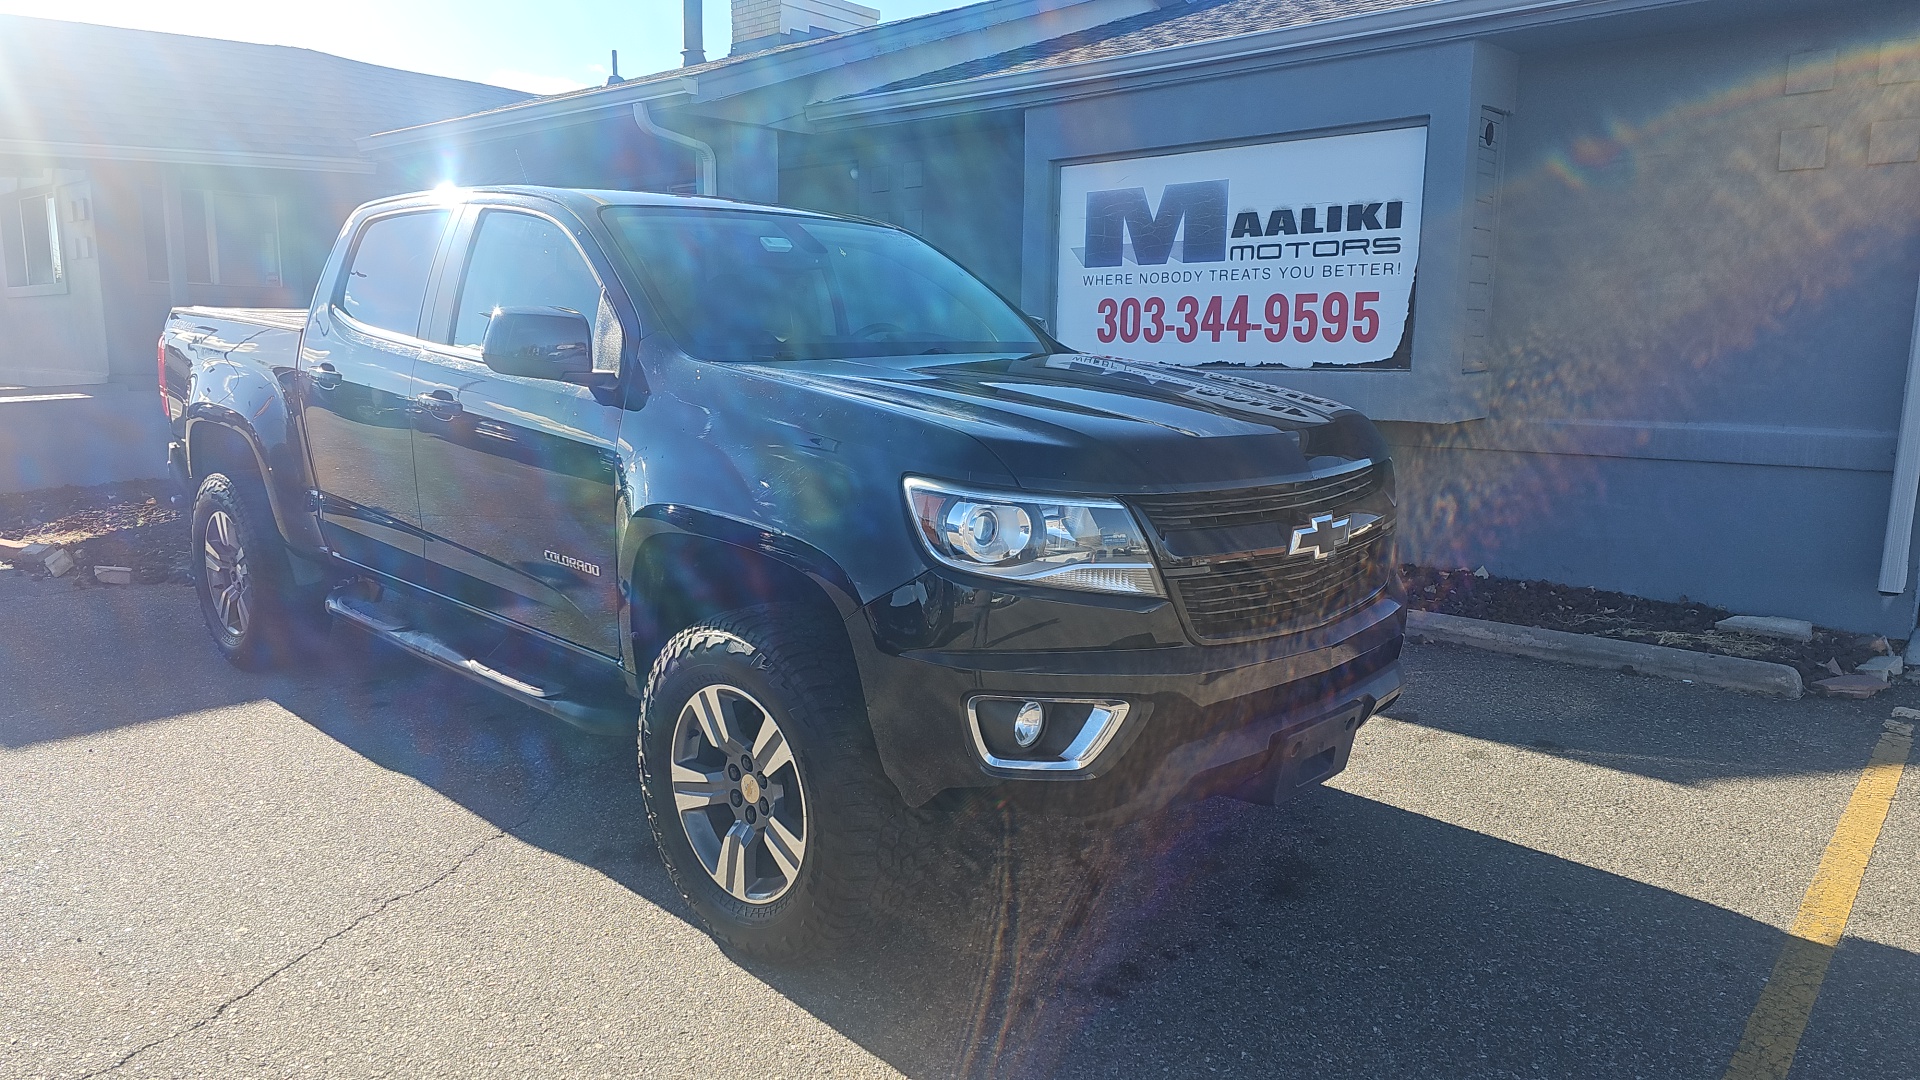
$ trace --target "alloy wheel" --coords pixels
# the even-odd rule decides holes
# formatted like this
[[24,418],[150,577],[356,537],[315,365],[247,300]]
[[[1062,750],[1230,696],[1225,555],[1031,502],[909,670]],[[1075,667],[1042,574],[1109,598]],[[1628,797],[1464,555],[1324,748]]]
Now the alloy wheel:
[[811,836],[806,801],[797,764],[784,735],[770,711],[746,691],[726,684],[710,684],[693,693],[677,718],[672,741],[671,774],[677,816],[696,857],[716,883],[735,899],[752,904],[768,904],[786,894],[797,882]]
[[240,541],[237,524],[225,510],[215,510],[207,519],[205,534],[205,583],[216,617],[225,633],[237,640],[245,638],[252,620],[252,582],[244,547]]

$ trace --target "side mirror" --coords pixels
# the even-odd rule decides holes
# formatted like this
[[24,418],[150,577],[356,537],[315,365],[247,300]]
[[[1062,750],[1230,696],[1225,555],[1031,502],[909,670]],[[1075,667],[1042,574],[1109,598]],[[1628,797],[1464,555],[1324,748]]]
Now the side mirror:
[[544,308],[499,308],[493,313],[482,342],[482,359],[489,368],[503,374],[530,378],[580,382],[592,373],[592,329],[587,317],[564,309]]

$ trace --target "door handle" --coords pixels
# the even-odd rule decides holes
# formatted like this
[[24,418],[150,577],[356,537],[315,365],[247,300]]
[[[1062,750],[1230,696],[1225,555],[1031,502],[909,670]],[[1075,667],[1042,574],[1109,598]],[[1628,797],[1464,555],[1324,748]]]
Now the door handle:
[[464,410],[451,392],[441,389],[417,396],[414,400],[424,411],[436,419],[447,421]]
[[330,363],[322,362],[313,369],[313,377],[316,388],[329,391],[336,389],[340,383],[340,374],[337,368]]

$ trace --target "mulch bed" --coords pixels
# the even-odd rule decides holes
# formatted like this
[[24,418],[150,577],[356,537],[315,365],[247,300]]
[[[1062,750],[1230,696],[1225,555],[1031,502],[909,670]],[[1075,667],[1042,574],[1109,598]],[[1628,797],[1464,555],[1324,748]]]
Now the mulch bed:
[[[0,535],[10,539],[41,542],[64,547],[75,560],[75,570],[64,576],[80,587],[99,587],[93,566],[132,567],[136,584],[191,583],[188,556],[189,524],[183,512],[169,503],[170,486],[162,481],[143,481],[87,487],[69,487],[0,495]],[[14,568],[31,576],[49,576],[39,563],[23,560]]]
[[1809,682],[1850,671],[1874,655],[1901,648],[1905,643],[1816,627],[1810,644],[1715,631],[1714,623],[1735,613],[1695,601],[1666,602],[1585,587],[1478,575],[1472,570],[1444,570],[1410,565],[1403,567],[1411,607],[1462,617],[1586,634],[1784,664],[1796,668]]

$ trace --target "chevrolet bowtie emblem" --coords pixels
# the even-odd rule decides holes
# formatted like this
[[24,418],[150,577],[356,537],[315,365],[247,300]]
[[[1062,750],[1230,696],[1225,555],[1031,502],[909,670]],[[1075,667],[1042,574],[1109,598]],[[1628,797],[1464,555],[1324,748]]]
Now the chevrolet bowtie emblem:
[[1353,538],[1371,530],[1382,519],[1377,515],[1362,513],[1337,516],[1330,514],[1315,515],[1307,524],[1294,528],[1288,551],[1289,555],[1310,554],[1316,561],[1330,557]]

